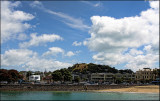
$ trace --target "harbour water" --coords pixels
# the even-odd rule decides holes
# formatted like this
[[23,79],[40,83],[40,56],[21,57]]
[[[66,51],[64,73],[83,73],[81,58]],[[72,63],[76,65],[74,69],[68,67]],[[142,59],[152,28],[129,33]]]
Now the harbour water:
[[159,100],[159,94],[157,93],[125,93],[109,92],[68,92],[52,91],[2,91],[1,94],[1,100]]

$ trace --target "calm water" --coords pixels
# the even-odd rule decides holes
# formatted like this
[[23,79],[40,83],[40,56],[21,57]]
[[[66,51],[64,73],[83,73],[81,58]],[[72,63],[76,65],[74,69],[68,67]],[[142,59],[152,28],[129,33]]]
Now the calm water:
[[41,92],[35,91],[30,91],[22,92],[24,91],[17,92],[19,91],[13,92],[8,92],[4,91],[6,92],[1,92],[1,100],[159,100],[159,94],[155,94],[151,93],[152,94],[136,93],[119,93],[103,92],[61,92],[45,91],[39,91]]

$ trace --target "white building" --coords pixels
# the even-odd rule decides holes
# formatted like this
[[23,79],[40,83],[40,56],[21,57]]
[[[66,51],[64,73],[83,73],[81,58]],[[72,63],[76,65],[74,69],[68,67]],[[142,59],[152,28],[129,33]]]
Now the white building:
[[29,81],[37,81],[35,82],[40,81],[40,75],[33,75],[29,76]]

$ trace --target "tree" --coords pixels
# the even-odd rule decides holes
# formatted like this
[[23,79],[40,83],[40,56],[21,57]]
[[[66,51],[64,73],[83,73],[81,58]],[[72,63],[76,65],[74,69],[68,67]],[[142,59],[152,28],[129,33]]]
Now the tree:
[[22,77],[20,76],[18,71],[13,69],[12,70],[0,69],[0,81],[7,81],[8,83],[13,82],[19,81],[17,80],[20,78]]
[[11,69],[13,70],[9,70],[8,73],[10,76],[11,74],[12,80],[10,81],[14,82],[18,81],[19,77],[19,74],[17,70]]
[[69,70],[64,68],[64,69],[54,71],[52,74],[53,79],[52,77],[52,79],[55,81],[62,81],[60,82],[65,81],[63,82],[67,81],[71,81],[72,77],[71,72],[69,72]]
[[60,70],[57,70],[52,73],[52,77],[53,81],[62,81],[62,72],[61,74]]
[[76,77],[74,81],[79,83],[80,81],[80,77]]
[[33,75],[32,74],[32,72],[31,71],[27,71],[26,77],[27,77],[29,81],[29,76]]
[[71,72],[70,72],[65,68],[60,70],[62,74],[63,78],[64,83],[66,81],[71,81],[72,77]]
[[22,79],[25,77],[23,75],[19,74],[19,77],[17,78]]
[[119,73],[124,74],[122,73],[127,73],[132,74],[134,72],[130,69],[126,69],[122,70],[123,69],[119,70]]
[[12,76],[8,74],[8,70],[4,69],[0,69],[0,81],[8,81],[6,82],[10,83],[12,79]]

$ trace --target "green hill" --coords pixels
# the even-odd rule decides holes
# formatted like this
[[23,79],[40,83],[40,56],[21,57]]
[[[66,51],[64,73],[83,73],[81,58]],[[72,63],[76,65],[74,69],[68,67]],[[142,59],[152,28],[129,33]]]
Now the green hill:
[[69,71],[73,73],[77,73],[75,72],[84,74],[91,73],[108,73],[106,72],[111,73],[118,73],[118,70],[113,67],[111,67],[107,65],[102,65],[90,63],[88,64],[84,63],[80,63],[82,64],[76,64],[71,67],[68,68]]

